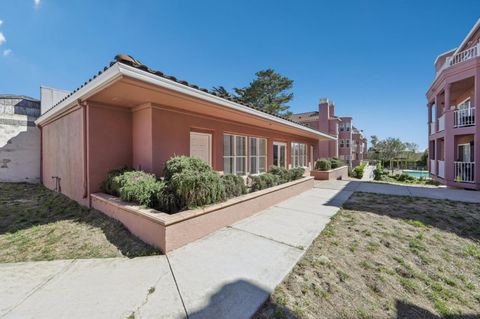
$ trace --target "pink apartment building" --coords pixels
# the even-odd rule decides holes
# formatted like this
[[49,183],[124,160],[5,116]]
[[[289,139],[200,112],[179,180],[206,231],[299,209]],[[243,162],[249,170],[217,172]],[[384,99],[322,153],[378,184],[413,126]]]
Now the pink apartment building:
[[480,94],[480,18],[458,47],[450,50],[438,56],[434,63],[436,72],[434,80],[426,94],[428,101],[429,167],[430,177],[448,186],[473,189],[480,189],[480,165],[476,165],[476,159],[480,159],[480,148],[477,140],[480,136],[480,125],[476,125],[476,118],[479,111],[476,107],[476,101]]
[[331,135],[337,137],[337,140],[331,140],[319,141],[319,158],[327,158],[336,157],[343,160],[352,166],[358,165],[367,158],[367,141],[362,132],[353,126],[351,117],[341,117],[335,116],[335,106],[333,102],[323,97],[320,101],[318,111],[299,113],[292,115],[291,119],[304,124],[309,127]]

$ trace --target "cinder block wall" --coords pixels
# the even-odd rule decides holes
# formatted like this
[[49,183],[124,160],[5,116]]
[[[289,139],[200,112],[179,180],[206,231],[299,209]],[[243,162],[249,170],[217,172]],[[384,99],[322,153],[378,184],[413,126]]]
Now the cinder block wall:
[[34,122],[40,115],[40,102],[32,98],[19,96],[0,95],[0,181],[17,182],[27,182],[38,183],[40,180],[40,130],[35,126]]

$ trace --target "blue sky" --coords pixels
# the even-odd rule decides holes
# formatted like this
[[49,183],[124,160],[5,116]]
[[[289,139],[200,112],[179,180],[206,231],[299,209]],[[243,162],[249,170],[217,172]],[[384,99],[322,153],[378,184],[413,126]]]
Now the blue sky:
[[117,52],[128,53],[147,65],[204,87],[223,85],[228,88],[247,85],[257,70],[271,68],[294,80],[294,99],[291,103],[291,111],[298,112],[317,109],[319,98],[325,96],[335,101],[338,116],[353,116],[356,127],[362,128],[367,136],[375,134],[382,138],[391,136],[418,143],[423,148],[427,145],[426,104],[425,93],[433,78],[433,61],[437,55],[458,45],[479,17],[480,0],[459,1],[454,4],[450,1],[386,1],[207,1],[118,1],[0,0],[0,93],[22,94],[38,97],[40,84],[72,90],[110,62]]

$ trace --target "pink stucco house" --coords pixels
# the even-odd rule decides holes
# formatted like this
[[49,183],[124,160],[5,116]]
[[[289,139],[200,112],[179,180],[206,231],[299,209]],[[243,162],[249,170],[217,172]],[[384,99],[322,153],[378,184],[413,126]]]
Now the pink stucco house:
[[335,141],[335,137],[287,119],[241,104],[229,97],[221,96],[187,82],[151,69],[127,55],[117,55],[115,61],[41,115],[36,122],[41,131],[41,180],[46,187],[57,190],[84,205],[91,205],[91,194],[98,192],[101,182],[109,170],[126,166],[154,173],[162,177],[165,161],[175,155],[188,155],[197,156],[205,160],[217,171],[242,175],[264,173],[272,164],[288,168],[301,166],[309,169],[318,155],[321,141]]
[[479,110],[476,106],[476,101],[480,95],[480,18],[457,48],[452,49],[438,56],[435,61],[435,77],[426,95],[428,100],[429,171],[432,178],[448,186],[472,189],[480,189],[480,165],[476,165],[476,159],[480,159],[480,147],[477,140],[480,136],[480,125],[476,125],[476,120],[479,116]]
[[337,140],[329,140],[319,141],[319,158],[323,157],[327,158],[336,157],[343,160],[352,166],[358,165],[367,158],[367,139],[363,136],[363,132],[353,126],[352,117],[339,117],[335,115],[335,103],[325,98],[321,98],[318,111],[299,113],[291,115],[291,119],[304,124],[311,128],[337,137]]

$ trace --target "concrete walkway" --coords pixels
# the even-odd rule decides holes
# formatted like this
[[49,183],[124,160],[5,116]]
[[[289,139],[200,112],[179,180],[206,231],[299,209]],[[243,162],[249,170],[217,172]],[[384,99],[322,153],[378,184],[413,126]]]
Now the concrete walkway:
[[364,170],[364,172],[363,176],[361,180],[364,181],[369,181],[373,180],[374,175],[373,172],[375,168],[375,166],[371,165],[367,165]]
[[311,243],[319,234],[351,192],[334,189],[314,188],[229,227],[224,228],[165,256],[145,257],[132,259],[120,258],[0,264],[0,318],[126,318],[134,314],[136,318],[187,318],[218,318],[250,318],[298,261]]

